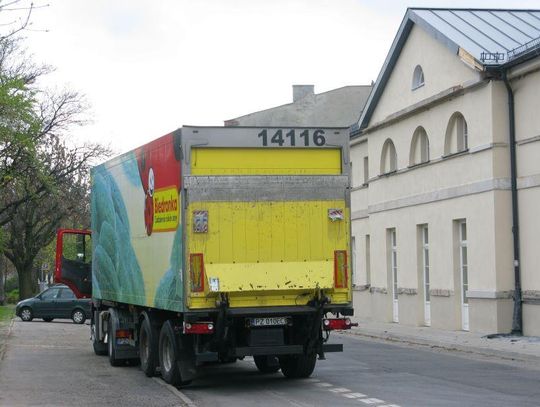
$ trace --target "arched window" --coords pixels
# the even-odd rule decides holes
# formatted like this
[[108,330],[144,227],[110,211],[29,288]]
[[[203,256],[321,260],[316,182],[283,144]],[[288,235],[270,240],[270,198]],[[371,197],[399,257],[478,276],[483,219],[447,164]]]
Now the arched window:
[[411,144],[409,165],[411,166],[427,162],[429,161],[429,140],[426,132],[423,127],[419,126],[415,131],[412,138]]
[[468,147],[468,128],[467,123],[462,114],[456,111],[451,117],[448,124],[446,132],[444,154],[449,155],[463,151],[465,151]]
[[414,70],[413,75],[412,86],[412,90],[413,90],[420,87],[424,85],[424,74],[421,66],[417,65]]
[[396,150],[394,144],[391,139],[387,139],[384,144],[382,150],[381,158],[380,173],[385,174],[393,172],[397,170],[397,157]]

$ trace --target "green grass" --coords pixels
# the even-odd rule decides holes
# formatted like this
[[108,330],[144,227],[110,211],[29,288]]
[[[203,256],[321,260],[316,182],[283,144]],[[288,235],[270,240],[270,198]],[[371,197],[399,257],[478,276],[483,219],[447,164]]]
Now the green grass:
[[9,304],[4,306],[0,306],[0,323],[6,322],[10,320],[14,315],[15,307],[15,305],[11,304]]

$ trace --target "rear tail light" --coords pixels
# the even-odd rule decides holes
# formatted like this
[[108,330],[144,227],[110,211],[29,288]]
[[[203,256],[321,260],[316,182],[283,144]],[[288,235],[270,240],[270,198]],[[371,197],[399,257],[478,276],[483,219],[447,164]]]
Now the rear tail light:
[[117,339],[122,338],[128,338],[128,339],[132,338],[132,331],[128,329],[120,329],[116,330],[116,337]]
[[335,288],[347,288],[348,284],[348,277],[347,256],[347,252],[343,250],[338,251],[334,251],[334,284]]
[[204,292],[204,279],[205,281],[203,254],[201,253],[196,253],[194,254],[190,254],[190,267],[191,289],[192,292]]
[[214,324],[211,322],[202,322],[192,323],[184,322],[183,327],[183,333],[186,334],[213,334],[214,332]]
[[336,330],[343,330],[350,329],[354,326],[358,326],[357,322],[353,324],[349,318],[335,318],[333,319],[324,319],[323,322],[323,329],[327,331]]

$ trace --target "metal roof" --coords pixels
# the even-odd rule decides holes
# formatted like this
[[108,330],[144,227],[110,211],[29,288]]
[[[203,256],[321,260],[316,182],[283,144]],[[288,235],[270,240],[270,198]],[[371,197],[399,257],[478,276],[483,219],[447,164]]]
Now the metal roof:
[[448,47],[452,52],[458,54],[460,47],[475,58],[478,64],[486,68],[500,66],[510,62],[540,47],[540,10],[484,9],[417,8],[409,8],[406,13],[357,125],[351,129],[353,134],[366,127],[411,30],[414,23],[420,26],[428,33]]

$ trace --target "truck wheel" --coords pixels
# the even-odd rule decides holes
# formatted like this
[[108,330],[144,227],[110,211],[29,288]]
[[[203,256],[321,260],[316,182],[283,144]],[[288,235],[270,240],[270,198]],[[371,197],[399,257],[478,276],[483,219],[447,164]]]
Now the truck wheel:
[[144,315],[139,334],[139,349],[141,370],[149,377],[155,376],[157,367],[159,364],[159,333],[157,329],[153,327],[146,315]]
[[162,378],[169,384],[174,385],[189,384],[190,381],[182,381],[180,370],[178,365],[179,355],[179,348],[172,322],[169,320],[164,323],[161,329],[159,339],[159,361]]
[[317,354],[313,354],[307,355],[302,354],[300,355],[294,355],[284,356],[279,358],[279,364],[281,368],[283,375],[288,378],[306,378],[310,376],[314,370],[316,362]]
[[280,368],[280,366],[278,358],[274,356],[254,356],[254,361],[257,368],[260,372],[265,374],[276,373]]
[[93,345],[93,348],[96,355],[103,356],[108,354],[108,348],[106,343],[102,342],[97,339],[97,335],[95,321],[99,318],[98,314],[100,313],[96,312],[95,311],[94,316],[94,317],[91,321],[91,337]]
[[110,365],[116,367],[121,365],[123,361],[119,359],[116,358],[116,350],[114,344],[115,340],[113,331],[112,316],[110,316],[108,322],[108,336],[107,340],[108,340],[107,344],[108,348],[108,353]]

